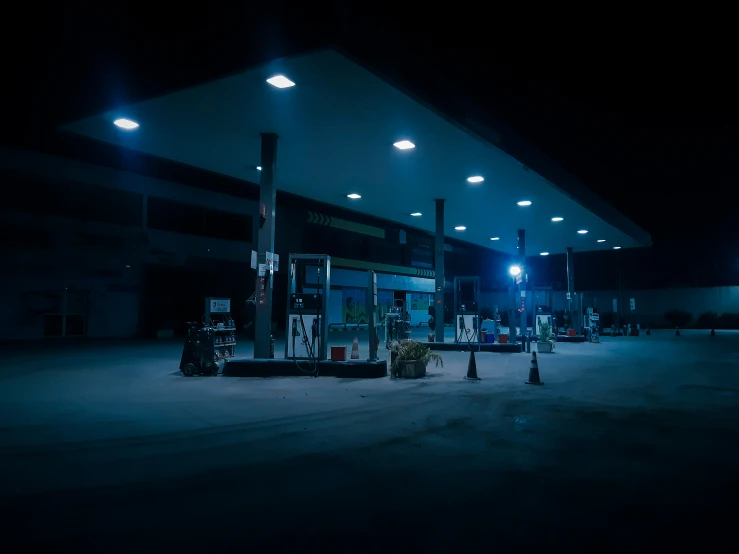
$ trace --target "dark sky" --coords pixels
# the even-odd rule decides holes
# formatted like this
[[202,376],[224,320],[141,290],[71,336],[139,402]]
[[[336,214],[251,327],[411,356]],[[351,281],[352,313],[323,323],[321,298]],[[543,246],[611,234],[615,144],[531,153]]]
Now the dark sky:
[[400,51],[411,54],[444,79],[456,82],[465,94],[492,109],[607,200],[653,234],[656,249],[667,259],[692,265],[700,260],[720,258],[726,268],[738,265],[732,194],[738,182],[739,119],[735,100],[739,95],[728,44],[732,34],[721,28],[720,14],[690,13],[681,22],[679,14],[604,15],[589,24],[588,13],[535,18],[532,14],[491,13],[477,8],[455,12],[450,4],[435,10],[428,4],[354,3],[274,3],[267,9],[251,3],[221,3],[195,10],[154,10],[149,3],[79,4],[39,10],[33,6],[15,6],[9,10],[14,22],[0,40],[7,58],[4,106],[13,106],[2,132],[4,141],[18,142],[56,124],[126,102],[206,81],[257,62],[332,42],[370,53],[380,61]]

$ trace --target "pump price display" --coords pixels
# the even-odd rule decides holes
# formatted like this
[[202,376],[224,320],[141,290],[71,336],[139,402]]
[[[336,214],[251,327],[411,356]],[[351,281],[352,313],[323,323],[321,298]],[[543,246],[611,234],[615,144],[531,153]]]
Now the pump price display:
[[314,312],[322,309],[322,295],[318,294],[295,293],[290,295],[290,303],[291,309],[301,311]]
[[210,310],[211,313],[230,313],[230,299],[220,299],[211,301]]

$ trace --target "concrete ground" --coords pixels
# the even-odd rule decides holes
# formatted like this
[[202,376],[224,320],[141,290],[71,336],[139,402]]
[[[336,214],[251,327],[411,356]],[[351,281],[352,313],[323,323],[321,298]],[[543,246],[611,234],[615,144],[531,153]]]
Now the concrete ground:
[[[0,357],[0,454],[3,552],[11,544],[61,545],[94,552],[157,550],[216,551],[254,547],[284,550],[359,552],[395,551],[450,552],[459,547],[517,551],[537,546],[553,550],[630,548],[637,551],[690,546],[717,550],[734,537],[731,513],[738,489],[735,476],[739,455],[739,333],[722,332],[710,338],[707,331],[654,331],[651,337],[604,338],[600,344],[557,344],[555,354],[538,356],[543,388],[525,385],[531,357],[524,354],[478,354],[479,382],[464,381],[468,355],[444,352],[444,365],[420,380],[305,378],[249,379],[218,377],[183,377],[178,370],[180,342],[26,344],[4,349]],[[331,333],[331,343],[351,344],[352,333]]]

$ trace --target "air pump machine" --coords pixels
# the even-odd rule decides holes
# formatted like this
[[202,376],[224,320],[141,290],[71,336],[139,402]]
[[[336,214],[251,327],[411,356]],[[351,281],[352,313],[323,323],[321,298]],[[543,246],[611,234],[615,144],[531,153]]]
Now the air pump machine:
[[479,344],[480,340],[480,335],[479,296],[480,286],[479,277],[454,277],[454,302],[455,342],[462,344],[472,343]]
[[327,359],[328,322],[327,311],[330,287],[330,256],[310,254],[290,254],[288,266],[289,270],[285,357],[289,359],[318,362]]

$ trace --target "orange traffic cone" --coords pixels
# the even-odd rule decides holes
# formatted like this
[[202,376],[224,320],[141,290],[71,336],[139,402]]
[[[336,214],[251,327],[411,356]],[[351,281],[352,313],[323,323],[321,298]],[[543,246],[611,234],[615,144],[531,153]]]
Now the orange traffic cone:
[[544,385],[540,380],[537,357],[535,350],[532,354],[529,376],[528,380],[524,383],[528,384],[539,385]]
[[358,345],[358,338],[355,338],[353,342],[352,347],[350,359],[354,360],[358,360],[359,358]]

